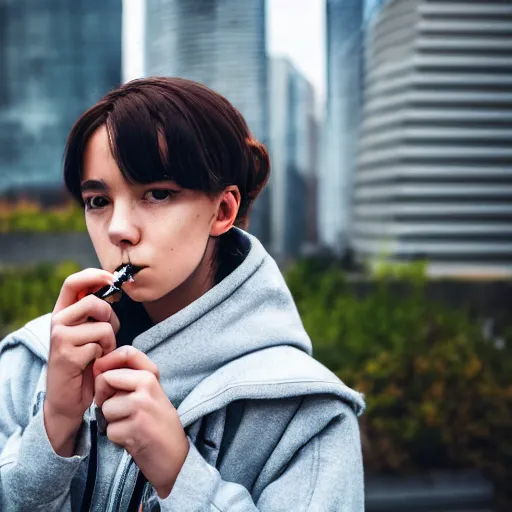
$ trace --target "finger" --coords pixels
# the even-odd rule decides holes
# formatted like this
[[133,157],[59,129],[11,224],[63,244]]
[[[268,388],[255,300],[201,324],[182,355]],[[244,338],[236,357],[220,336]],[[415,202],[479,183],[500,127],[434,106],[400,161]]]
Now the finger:
[[132,455],[136,448],[135,445],[136,441],[135,440],[136,435],[133,432],[133,424],[131,419],[126,418],[116,422],[108,423],[106,435],[110,441],[118,445],[127,449]]
[[111,307],[111,315],[109,321],[113,329],[113,331],[116,335],[119,331],[120,327],[120,322],[118,317],[114,310]]
[[116,389],[116,391],[126,391],[131,392],[142,389],[145,389],[151,392],[152,389],[155,384],[159,384],[154,374],[143,370],[136,370],[125,368],[110,370],[101,374],[96,379],[96,383],[99,378],[101,383],[103,380],[111,387]]
[[93,372],[95,376],[110,370],[122,368],[130,368],[134,370],[143,370],[152,373],[159,381],[159,371],[157,365],[144,353],[132,346],[124,346],[118,348],[112,352],[96,361],[93,368]]
[[66,370],[70,376],[75,377],[82,374],[87,366],[95,359],[101,356],[102,352],[101,346],[95,343],[90,343],[83,346],[75,348],[73,352],[66,357]]
[[113,274],[101,269],[89,268],[68,276],[63,284],[58,298],[55,305],[53,312],[56,313],[75,303],[80,292],[87,290],[98,290],[104,286],[112,284],[114,280]]
[[130,416],[133,412],[134,404],[130,398],[133,393],[116,391],[114,395],[104,401],[101,406],[104,417],[109,423],[119,421]]
[[99,344],[95,343],[90,343],[83,346],[79,347],[77,351],[79,359],[81,360],[80,368],[82,373],[88,365],[93,361],[101,356],[103,352],[102,348]]
[[110,304],[103,300],[93,295],[89,295],[81,300],[69,306],[53,316],[53,323],[59,323],[70,326],[82,324],[91,319],[101,322],[109,322],[112,316],[113,310]]
[[94,378],[94,391],[95,393],[94,398],[95,402],[98,407],[102,407],[105,402],[119,392],[123,392],[110,385],[110,383],[106,379],[104,374],[101,374]]
[[84,323],[92,319],[101,322],[107,322],[111,324],[115,334],[119,333],[120,325],[119,318],[109,303],[93,295],[88,295],[76,303],[53,315],[52,320],[52,324],[59,323],[72,326]]
[[90,343],[97,344],[101,347],[101,352],[100,357],[113,351],[116,347],[116,339],[111,325],[106,322],[91,322],[74,326],[69,326],[57,325],[52,331],[52,335],[50,348],[52,351],[59,350],[64,350],[68,351],[70,346],[75,347],[83,346]]

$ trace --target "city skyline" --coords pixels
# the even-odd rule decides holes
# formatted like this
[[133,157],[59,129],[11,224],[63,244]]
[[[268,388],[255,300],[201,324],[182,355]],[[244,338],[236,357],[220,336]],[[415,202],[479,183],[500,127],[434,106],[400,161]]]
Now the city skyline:
[[[270,57],[287,57],[301,73],[313,84],[316,94],[321,100],[325,99],[326,84],[325,25],[325,0],[265,0],[266,13],[267,49]],[[143,43],[144,39],[145,11],[144,7],[146,0],[123,0],[123,59],[124,81],[142,76],[144,72],[144,56]],[[303,36],[307,29],[308,37]]]
[[[201,82],[225,96],[242,113],[254,135],[268,147],[274,168],[269,185],[255,204],[250,230],[280,259],[325,247],[339,255],[352,250],[358,259],[378,257],[384,250],[388,258],[434,258],[447,260],[464,248],[456,264],[477,257],[503,263],[512,253],[508,226],[510,187],[509,150],[510,130],[509,103],[511,7],[500,0],[473,2],[469,8],[449,0],[246,0],[129,0],[111,1],[118,32],[105,31],[105,10],[94,4],[68,11],[46,3],[30,10],[29,0],[23,0],[6,10],[3,70],[8,79],[0,85],[1,169],[4,189],[40,186],[41,190],[58,187],[65,141],[72,121],[111,88],[130,79],[154,75],[179,76]],[[312,30],[304,20],[317,16]],[[325,78],[323,98],[320,76]]]

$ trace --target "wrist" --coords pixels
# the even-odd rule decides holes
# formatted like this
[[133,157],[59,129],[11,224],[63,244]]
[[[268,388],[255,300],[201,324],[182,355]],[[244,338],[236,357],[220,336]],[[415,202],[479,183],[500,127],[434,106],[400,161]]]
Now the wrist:
[[180,472],[182,468],[185,463],[190,447],[190,445],[187,437],[185,437],[184,441],[181,445],[180,453],[174,453],[174,461],[175,459],[174,471],[171,471],[170,477],[167,481],[160,484],[154,487],[156,492],[160,499],[166,499],[170,494],[174,486]]
[[71,418],[55,412],[46,400],[43,405],[44,424],[47,436],[56,454],[62,457],[71,457],[74,452],[76,436],[80,428],[82,422],[82,418]]

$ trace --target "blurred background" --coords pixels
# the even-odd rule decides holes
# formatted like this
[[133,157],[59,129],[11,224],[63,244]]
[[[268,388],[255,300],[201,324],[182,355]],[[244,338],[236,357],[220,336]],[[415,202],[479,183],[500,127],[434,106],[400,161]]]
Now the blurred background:
[[361,419],[368,511],[433,510],[512,511],[512,285],[512,0],[139,0],[0,0],[0,336],[52,309],[63,279],[80,268],[99,265],[86,233],[82,211],[71,203],[62,186],[62,157],[67,134],[76,118],[110,89],[133,78],[156,75],[179,76],[200,81],[226,96],[242,112],[255,136],[268,146],[273,163],[270,184],[255,205],[250,227],[281,266],[313,343],[314,355],[350,385],[367,394],[368,410]]

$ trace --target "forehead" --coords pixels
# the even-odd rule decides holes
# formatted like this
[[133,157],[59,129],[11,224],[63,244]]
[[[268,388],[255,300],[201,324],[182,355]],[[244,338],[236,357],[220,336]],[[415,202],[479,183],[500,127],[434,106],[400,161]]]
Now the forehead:
[[84,152],[83,163],[83,170],[82,181],[93,179],[116,180],[125,181],[112,154],[109,142],[109,136],[105,125],[102,125],[92,134],[88,141]]

